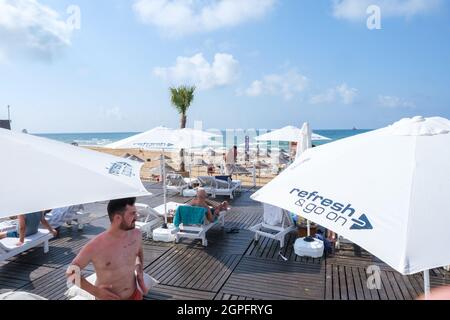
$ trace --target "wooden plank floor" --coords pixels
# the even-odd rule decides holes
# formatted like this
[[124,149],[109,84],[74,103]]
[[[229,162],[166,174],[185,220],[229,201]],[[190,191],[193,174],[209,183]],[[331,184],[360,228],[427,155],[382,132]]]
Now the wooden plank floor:
[[[264,237],[257,242],[253,241],[254,234],[247,229],[261,221],[262,206],[250,199],[251,192],[243,192],[231,202],[232,210],[228,212],[224,229],[217,225],[208,232],[208,247],[204,248],[199,240],[183,240],[179,244],[155,242],[151,240],[143,240],[145,271],[161,282],[145,298],[151,300],[170,300],[175,299],[192,300],[244,300],[277,299],[382,300],[410,300],[423,293],[423,279],[421,274],[402,276],[368,253],[352,245],[345,245],[331,257],[318,259],[298,257],[293,250],[293,244],[296,239],[296,232],[287,235],[285,247],[280,251],[279,242]],[[91,221],[81,233],[75,226],[62,229],[60,238],[50,241],[50,252],[44,255],[42,247],[35,248],[0,264],[0,293],[12,290],[31,292],[50,299],[63,300],[67,286],[64,274],[67,266],[86,243],[109,226],[109,221],[106,215],[106,201],[85,206],[92,214]],[[141,198],[137,200],[155,207],[163,203],[161,184],[145,184],[154,196]],[[450,284],[450,273],[442,269],[430,271],[432,287]],[[380,289],[371,289],[366,285],[371,275],[369,266],[380,267]],[[170,195],[168,200],[183,203],[191,199]],[[91,265],[86,268],[86,276],[95,271]],[[226,200],[218,197],[217,201]]]

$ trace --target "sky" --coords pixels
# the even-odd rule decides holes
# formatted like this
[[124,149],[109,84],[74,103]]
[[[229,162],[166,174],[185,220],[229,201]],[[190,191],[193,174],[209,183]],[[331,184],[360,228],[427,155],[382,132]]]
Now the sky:
[[169,86],[196,85],[195,101],[188,112],[188,126],[192,127],[195,121],[203,121],[203,128],[245,128],[272,129],[290,125],[300,126],[307,120],[314,129],[373,129],[383,127],[403,118],[417,115],[450,117],[450,2],[445,0],[76,0],[0,0],[0,118],[7,118],[7,105],[11,106],[13,129],[39,133],[103,132],[133,132],[144,131],[160,125],[179,127],[179,116],[170,103]]

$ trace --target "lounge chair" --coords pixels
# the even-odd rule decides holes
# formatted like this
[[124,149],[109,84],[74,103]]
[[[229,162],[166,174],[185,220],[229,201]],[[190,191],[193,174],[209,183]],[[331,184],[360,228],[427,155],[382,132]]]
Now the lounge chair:
[[182,205],[177,208],[174,219],[174,224],[177,229],[176,238],[177,244],[181,238],[200,239],[202,240],[202,245],[207,247],[208,243],[206,236],[207,231],[219,223],[224,227],[226,211],[220,212],[218,218],[213,222],[208,222],[206,212],[207,209],[200,207]]
[[73,222],[77,223],[78,230],[83,230],[85,224],[87,224],[89,220],[90,213],[85,210],[83,205],[77,205],[75,206],[55,209],[53,210],[45,216],[50,225],[54,228],[57,228],[61,226],[65,223],[71,226]]
[[295,225],[290,215],[287,211],[277,207],[268,204],[264,204],[263,222],[249,228],[249,230],[255,232],[255,241],[258,241],[260,236],[268,237],[276,240],[280,242],[280,249],[284,247],[284,239],[287,234],[295,229]]
[[189,183],[185,181],[185,180],[181,175],[177,174],[167,174],[166,177],[166,185],[167,191],[171,191],[179,194],[182,195],[184,190],[189,188]]
[[49,249],[49,240],[53,238],[53,236],[48,230],[44,229],[39,229],[37,233],[25,238],[25,241],[23,245],[18,247],[17,245],[18,241],[18,238],[5,238],[0,241],[0,262],[4,261],[10,258],[42,244],[44,245],[44,253],[48,253]]
[[215,177],[205,176],[201,177],[197,177],[201,187],[205,189],[205,191],[209,194],[214,198],[219,195],[220,196],[229,196],[233,200],[235,192],[239,192],[241,188],[241,181],[233,181],[230,179],[227,181],[222,180]]
[[[65,296],[71,300],[95,300],[95,297],[86,291],[74,285],[72,287],[65,292]],[[144,273],[144,281],[147,288],[151,289],[158,284],[159,284],[159,281],[148,275],[149,274]],[[86,278],[87,281],[92,284],[95,285],[96,279],[97,277],[95,273]],[[138,287],[139,290],[142,294],[142,290]]]
[[156,210],[149,206],[145,204],[140,203],[136,203],[135,205],[139,214],[141,221],[136,221],[135,225],[137,229],[140,229],[144,236],[149,240],[152,236],[153,230],[161,226],[164,222],[163,218]]

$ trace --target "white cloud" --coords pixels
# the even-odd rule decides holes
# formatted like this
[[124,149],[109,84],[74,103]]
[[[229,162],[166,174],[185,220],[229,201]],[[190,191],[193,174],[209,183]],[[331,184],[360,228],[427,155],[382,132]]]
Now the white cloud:
[[125,116],[120,108],[116,106],[117,107],[107,108],[103,108],[103,106],[100,110],[101,116],[104,118],[118,120],[120,121],[126,119],[126,116]]
[[3,51],[3,55],[7,57],[15,56],[17,54],[26,54],[45,59],[51,59],[63,48],[69,46],[73,28],[63,21],[58,13],[49,7],[41,4],[36,0],[0,0],[0,51]]
[[345,82],[337,87],[329,89],[324,93],[313,96],[309,99],[310,104],[321,104],[340,103],[348,105],[353,103],[359,91],[355,88],[350,88]]
[[239,63],[232,55],[223,53],[218,53],[214,56],[214,60],[211,64],[205,59],[202,53],[199,53],[191,57],[178,57],[174,66],[168,67],[158,67],[154,68],[153,72],[156,76],[173,85],[181,85],[185,84],[190,85],[194,85],[198,87],[198,89],[205,90],[228,85],[234,82],[237,78],[239,74]]
[[156,26],[164,33],[170,36],[177,36],[201,32],[208,32],[227,27],[233,27],[251,20],[255,20],[261,18],[266,15],[278,0],[169,0],[136,0],[133,6],[133,8],[140,20],[144,23]]
[[415,108],[415,104],[413,102],[405,100],[405,99],[394,96],[387,96],[379,95],[378,98],[379,105],[390,108]]
[[286,100],[290,100],[297,94],[303,92],[306,88],[308,84],[309,80],[304,76],[298,73],[296,70],[293,69],[283,74],[273,74],[264,76],[263,79],[253,81],[251,85],[244,91],[244,94],[253,97],[264,95],[282,96]]
[[382,17],[412,17],[416,15],[430,12],[438,8],[441,4],[443,0],[333,0],[333,15],[337,18],[352,20],[358,20],[367,18],[368,16],[366,12],[367,8],[371,5],[376,5],[380,7]]

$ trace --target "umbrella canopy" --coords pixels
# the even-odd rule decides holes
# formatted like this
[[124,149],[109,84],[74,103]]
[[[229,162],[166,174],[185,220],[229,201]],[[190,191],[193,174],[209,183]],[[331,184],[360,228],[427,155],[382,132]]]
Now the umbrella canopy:
[[448,203],[450,189],[450,120],[438,117],[430,118],[417,117],[410,119],[404,119],[388,127],[307,150],[297,161],[276,178],[252,196],[253,199],[287,209],[334,231],[364,248],[403,274],[410,274],[450,264],[450,249],[448,251],[450,218]]
[[2,169],[0,173],[1,188],[0,217],[5,217],[38,211],[120,198],[150,195],[140,181],[140,170],[142,163],[109,155],[94,151],[31,135],[0,129],[0,147],[1,153],[0,162]]
[[[175,130],[164,127],[158,127],[148,131],[122,140],[109,145],[107,147],[115,149],[124,148],[135,148],[149,150],[163,150],[172,149],[189,149],[214,144],[214,142],[210,139],[221,136],[199,130],[187,128]],[[164,212],[167,213],[167,203],[166,192],[167,187],[165,182],[166,176],[166,172],[174,171],[173,168],[166,168],[164,156],[163,154],[161,161],[165,164],[160,167],[152,169],[150,173],[163,176],[164,201],[165,207]],[[167,224],[167,214],[165,214],[165,220]]]
[[107,148],[118,149],[122,149],[133,148],[149,150],[176,149],[187,149],[216,143],[210,139],[219,136],[210,133],[188,128],[184,129],[178,129],[176,130],[164,127],[158,127],[148,131],[113,143],[106,146]]
[[308,149],[312,147],[312,132],[308,123],[304,123],[301,130],[301,134],[298,141],[297,146],[296,154],[296,158],[299,158],[301,154],[307,150]]
[[[301,135],[301,129],[294,126],[289,126],[276,130],[270,132],[254,138],[258,141],[279,141],[294,142],[298,141],[298,140]],[[313,133],[312,134],[312,141],[321,141],[330,140],[332,139]]]

